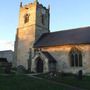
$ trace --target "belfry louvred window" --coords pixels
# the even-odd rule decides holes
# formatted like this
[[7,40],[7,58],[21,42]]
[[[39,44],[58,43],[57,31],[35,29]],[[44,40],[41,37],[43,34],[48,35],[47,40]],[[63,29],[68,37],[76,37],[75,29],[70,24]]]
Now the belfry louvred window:
[[29,21],[29,14],[25,14],[24,19],[24,23],[30,22]]

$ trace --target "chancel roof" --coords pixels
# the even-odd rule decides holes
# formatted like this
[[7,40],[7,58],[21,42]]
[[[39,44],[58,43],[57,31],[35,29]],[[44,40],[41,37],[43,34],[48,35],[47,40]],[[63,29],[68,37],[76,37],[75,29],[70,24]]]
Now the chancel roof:
[[90,27],[82,27],[84,28],[80,28],[74,29],[66,30],[55,32],[43,34],[40,38],[34,45],[35,48],[43,47],[56,46],[60,45],[75,44],[90,44]]

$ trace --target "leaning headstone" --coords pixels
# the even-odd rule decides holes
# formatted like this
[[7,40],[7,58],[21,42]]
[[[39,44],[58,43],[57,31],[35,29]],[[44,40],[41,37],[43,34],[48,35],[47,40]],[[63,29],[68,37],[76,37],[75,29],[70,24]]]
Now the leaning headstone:
[[81,69],[78,73],[78,79],[81,80],[82,80],[83,76],[83,73]]
[[21,65],[17,67],[17,74],[24,74],[26,72],[26,68],[25,70],[24,66]]
[[62,71],[61,71],[61,78],[62,80],[64,76],[64,72]]

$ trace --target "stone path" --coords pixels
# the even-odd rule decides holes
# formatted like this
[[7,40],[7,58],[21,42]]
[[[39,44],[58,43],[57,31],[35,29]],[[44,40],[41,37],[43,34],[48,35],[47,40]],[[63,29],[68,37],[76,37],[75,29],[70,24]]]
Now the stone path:
[[84,89],[76,87],[66,84],[62,83],[49,80],[46,80],[46,79],[34,76],[34,75],[38,75],[40,73],[36,74],[28,74],[26,75],[36,79],[43,80],[44,80],[48,82],[56,84],[70,88],[70,90],[86,90],[88,89]]

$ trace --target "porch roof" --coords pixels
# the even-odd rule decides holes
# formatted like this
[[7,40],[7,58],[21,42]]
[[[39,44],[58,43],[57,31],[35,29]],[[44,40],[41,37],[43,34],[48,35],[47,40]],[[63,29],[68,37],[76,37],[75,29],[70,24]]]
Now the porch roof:
[[41,52],[48,58],[50,64],[51,63],[56,63],[56,61],[54,57],[48,52]]

